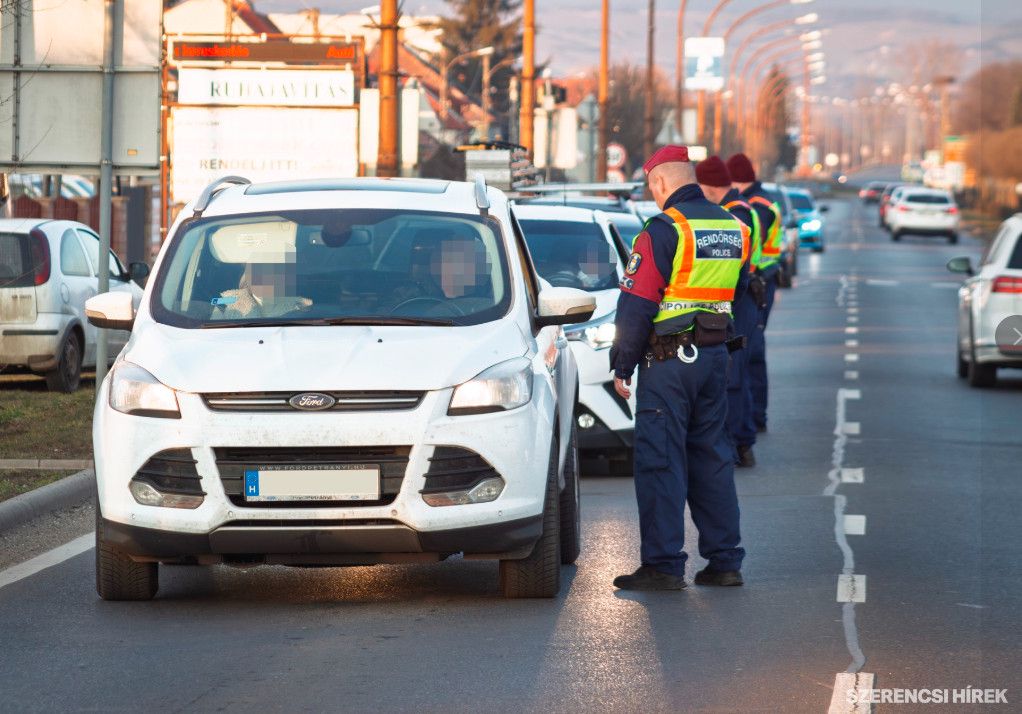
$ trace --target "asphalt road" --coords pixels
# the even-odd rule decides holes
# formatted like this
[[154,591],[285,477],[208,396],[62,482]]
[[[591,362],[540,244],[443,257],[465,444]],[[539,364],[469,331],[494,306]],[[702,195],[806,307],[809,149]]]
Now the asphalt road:
[[[1008,710],[1022,709],[1022,548],[1022,438],[1022,373],[1006,374],[997,389],[974,391],[954,376],[955,281],[942,267],[953,254],[979,255],[981,242],[966,236],[958,247],[937,240],[907,238],[895,245],[875,225],[875,208],[837,199],[828,215],[828,252],[804,257],[796,289],[782,292],[768,333],[772,387],[769,429],[755,449],[761,465],[738,473],[747,559],[745,588],[638,594],[614,592],[611,579],[637,565],[637,515],[630,479],[589,478],[583,482],[584,550],[577,566],[565,570],[561,597],[552,601],[504,601],[496,588],[496,564],[456,560],[436,565],[313,570],[164,567],[159,598],[151,603],[104,603],[94,593],[91,549],[0,589],[0,710],[263,711],[542,712],[825,711],[850,682],[881,688],[1007,688]],[[28,555],[89,531],[88,509],[61,519],[56,538],[43,523],[0,541],[8,565],[16,548]],[[942,711],[953,707],[879,705],[877,711]],[[689,576],[703,564],[694,556]]]

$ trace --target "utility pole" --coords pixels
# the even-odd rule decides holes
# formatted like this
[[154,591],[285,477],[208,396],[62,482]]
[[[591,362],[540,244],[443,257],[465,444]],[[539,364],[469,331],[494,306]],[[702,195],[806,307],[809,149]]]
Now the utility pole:
[[647,53],[645,115],[644,153],[646,158],[652,155],[654,148],[655,133],[654,100],[654,72],[655,68],[654,59],[655,13],[655,0],[648,1]]
[[490,95],[491,69],[490,54],[485,54],[482,58],[482,88],[481,105],[483,117],[482,124],[480,132],[484,141],[489,141],[490,123],[490,108],[491,104]]
[[679,12],[677,22],[676,55],[675,118],[675,129],[680,136],[683,132],[684,94],[685,59],[684,54],[684,22],[687,0],[680,0]]
[[[99,198],[99,220],[100,248],[97,268],[98,280],[98,293],[109,292],[110,271],[108,266],[111,247],[112,197],[113,171],[112,172],[114,97],[114,71],[118,48],[121,43],[121,23],[116,21],[124,16],[118,7],[122,0],[104,0],[104,50],[102,92],[101,155]],[[97,331],[96,360],[96,391],[98,395],[108,367],[108,352],[107,331],[100,327]]]
[[811,88],[810,71],[807,60],[804,61],[803,76],[803,89],[802,106],[801,129],[801,174],[804,176],[809,176],[811,172],[809,161],[810,133],[810,92]]
[[519,126],[519,142],[526,150],[532,159],[534,140],[535,102],[536,98],[535,85],[535,0],[524,0],[523,9],[523,61]]
[[607,178],[607,154],[609,119],[608,114],[609,80],[609,23],[610,15],[609,0],[602,0],[602,26],[600,64],[598,94],[599,129],[598,154],[595,158],[597,169],[597,181],[604,182]]
[[379,117],[379,143],[377,165],[377,175],[383,177],[393,177],[398,175],[398,123],[399,111],[397,35],[398,29],[398,13],[397,0],[381,0],[380,7],[381,16],[380,21]]

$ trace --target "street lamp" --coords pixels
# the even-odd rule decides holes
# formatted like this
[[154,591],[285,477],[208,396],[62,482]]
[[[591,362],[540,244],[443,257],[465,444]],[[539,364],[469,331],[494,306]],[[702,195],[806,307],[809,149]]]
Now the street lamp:
[[492,46],[489,46],[464,53],[456,56],[444,65],[441,74],[440,100],[441,108],[441,118],[446,120],[449,112],[448,103],[448,77],[451,67],[460,62],[473,57],[487,57],[493,55],[495,50]]
[[483,118],[481,132],[483,140],[489,140],[490,120],[490,109],[491,99],[490,95],[492,74],[500,68],[513,64],[519,58],[512,56],[507,57],[491,67],[490,60],[491,53],[483,54],[482,87],[482,106]]

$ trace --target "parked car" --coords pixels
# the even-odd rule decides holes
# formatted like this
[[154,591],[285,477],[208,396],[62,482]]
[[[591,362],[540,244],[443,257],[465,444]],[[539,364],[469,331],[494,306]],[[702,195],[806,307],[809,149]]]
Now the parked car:
[[882,181],[874,181],[869,183],[859,191],[859,197],[864,204],[877,203],[881,195],[888,184]]
[[798,242],[800,247],[805,246],[819,253],[825,251],[823,212],[828,210],[827,205],[820,205],[816,203],[811,192],[806,189],[785,187],[784,191],[791,205],[798,227]]
[[891,183],[886,186],[878,201],[878,225],[882,228],[887,228],[885,217],[890,204],[894,198],[896,193],[906,185],[903,184]]
[[106,600],[143,600],[155,596],[159,563],[326,566],[439,561],[459,552],[467,557],[498,560],[502,591],[508,597],[553,597],[559,590],[561,564],[574,562],[580,550],[577,449],[573,413],[579,377],[562,325],[590,321],[597,299],[585,290],[542,284],[504,194],[481,183],[416,180],[359,179],[253,184],[235,178],[213,183],[181,212],[164,244],[137,311],[123,293],[102,294],[87,302],[88,317],[99,326],[132,328],[130,340],[98,392],[93,431],[98,496],[96,540],[97,591]]
[[888,210],[886,220],[891,232],[892,240],[897,241],[905,234],[924,235],[939,235],[948,237],[949,243],[957,243],[960,218],[959,210],[952,195],[947,190],[918,187],[913,187],[902,191]]
[[[86,225],[70,221],[39,219],[0,219],[0,364],[24,367],[44,376],[51,391],[70,392],[78,389],[82,368],[95,366],[97,332],[85,317],[85,301],[98,293],[99,269],[109,270],[110,290],[137,304],[143,293],[132,277],[141,282],[149,271],[145,264],[133,264],[131,275],[111,251],[105,266],[99,266],[99,237]],[[108,343],[111,357],[116,356],[127,340],[127,332],[116,330],[109,332]]]
[[782,241],[780,261],[784,266],[786,278],[779,283],[779,287],[791,287],[790,278],[798,274],[799,230],[799,223],[790,199],[782,185],[773,183],[763,183],[761,188],[779,205],[781,212],[781,221]]
[[552,285],[578,288],[588,291],[596,300],[596,309],[590,321],[566,328],[566,335],[578,366],[579,390],[575,414],[580,450],[586,455],[598,455],[620,470],[630,467],[634,425],[635,401],[622,399],[614,389],[609,353],[615,336],[615,320],[620,281],[631,247],[625,247],[607,213],[572,207],[540,205],[521,205],[514,208],[539,275]]
[[968,257],[957,257],[948,262],[948,270],[968,276],[958,293],[959,301],[957,341],[957,374],[975,387],[989,387],[996,383],[998,368],[1022,368],[1022,335],[1016,331],[1022,326],[1022,319],[1013,325],[1009,318],[1022,316],[1022,213],[1005,220],[976,274]]

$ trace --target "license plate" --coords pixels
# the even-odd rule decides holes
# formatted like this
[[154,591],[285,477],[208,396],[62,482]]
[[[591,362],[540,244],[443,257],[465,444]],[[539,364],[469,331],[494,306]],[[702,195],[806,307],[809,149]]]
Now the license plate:
[[358,464],[354,465],[334,465],[290,467],[270,467],[245,470],[244,488],[245,500],[253,502],[275,501],[279,502],[298,501],[371,501],[380,499],[380,468],[376,465]]

